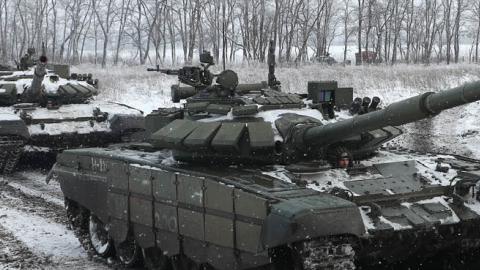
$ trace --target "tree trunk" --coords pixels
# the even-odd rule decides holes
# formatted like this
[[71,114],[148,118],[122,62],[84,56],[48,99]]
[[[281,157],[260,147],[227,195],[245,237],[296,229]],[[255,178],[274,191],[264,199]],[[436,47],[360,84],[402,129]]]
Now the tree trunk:
[[359,53],[358,61],[357,65],[362,65],[363,58],[362,55],[362,32],[363,14],[364,0],[358,0],[358,34],[357,36],[358,40],[357,39],[358,45],[358,55]]

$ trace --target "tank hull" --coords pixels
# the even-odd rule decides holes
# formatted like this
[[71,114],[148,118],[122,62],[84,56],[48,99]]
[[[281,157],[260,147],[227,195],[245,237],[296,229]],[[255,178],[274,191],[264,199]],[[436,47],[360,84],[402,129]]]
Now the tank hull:
[[125,140],[129,140],[133,134],[141,136],[144,130],[144,119],[141,111],[118,104],[106,103],[73,104],[65,105],[58,108],[46,108],[31,104],[20,104],[22,106],[0,107],[0,134],[3,142],[0,147],[6,155],[2,157],[0,168],[0,173],[11,173],[21,157],[28,153],[58,153],[65,149],[87,147],[101,147],[113,143],[119,143]]
[[[157,248],[172,258],[184,256],[198,264],[207,264],[216,269],[250,269],[273,264],[290,264],[288,269],[297,269],[293,262],[300,259],[303,269],[328,269],[321,250],[330,244],[334,250],[347,251],[351,248],[355,252],[337,254],[335,261],[343,265],[351,262],[364,265],[410,260],[416,256],[427,257],[446,250],[467,254],[480,248],[479,223],[478,200],[466,203],[452,202],[455,195],[450,187],[441,184],[416,186],[407,170],[402,177],[393,173],[401,166],[405,167],[405,161],[384,163],[375,167],[382,173],[390,175],[389,181],[403,181],[404,190],[387,188],[381,189],[369,188],[370,192],[362,194],[360,185],[370,186],[369,181],[379,181],[380,178],[359,178],[340,172],[334,177],[327,177],[320,172],[301,172],[291,169],[250,167],[232,168],[209,168],[172,162],[168,152],[150,152],[112,147],[107,149],[68,150],[59,155],[57,163],[52,170],[51,178],[58,180],[67,199],[75,202],[109,226],[110,237],[117,243],[125,242],[130,233],[142,249]],[[352,192],[353,197],[335,193],[335,185],[342,185]],[[470,171],[475,173],[479,162],[462,160],[472,166]],[[297,258],[285,263],[284,258]],[[278,256],[287,250],[288,256]]]

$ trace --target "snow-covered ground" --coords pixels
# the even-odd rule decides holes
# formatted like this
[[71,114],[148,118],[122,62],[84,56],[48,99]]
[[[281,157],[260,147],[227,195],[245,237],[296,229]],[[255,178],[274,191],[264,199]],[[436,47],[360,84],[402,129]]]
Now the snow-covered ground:
[[[437,91],[457,86],[463,83],[480,79],[480,65],[469,64],[430,66],[417,65],[375,66],[328,66],[314,64],[297,67],[293,65],[277,67],[276,76],[282,83],[282,88],[289,92],[306,92],[308,80],[337,80],[340,87],[353,87],[355,92],[358,96],[377,95],[388,103],[420,93],[428,91]],[[170,85],[177,83],[177,77],[155,72],[147,72],[145,66],[117,66],[104,69],[94,65],[83,65],[73,68],[71,72],[92,73],[100,80],[101,93],[99,99],[111,99],[138,107],[147,113],[158,106],[166,106],[170,104]],[[234,70],[238,73],[240,82],[251,83],[255,82],[266,81],[268,69],[265,64],[255,64],[253,65],[239,65],[226,67]],[[221,66],[213,66],[212,71],[219,73]]]
[[63,206],[63,196],[57,182],[50,185],[45,184],[45,174],[38,171],[29,171],[24,173],[20,172],[8,177],[0,177],[0,270],[15,269],[108,269],[106,263],[99,260],[91,260],[69,227]]

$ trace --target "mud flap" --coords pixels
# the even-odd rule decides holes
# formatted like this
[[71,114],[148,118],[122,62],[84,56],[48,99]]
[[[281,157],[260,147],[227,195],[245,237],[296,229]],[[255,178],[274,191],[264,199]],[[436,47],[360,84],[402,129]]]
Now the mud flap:
[[56,179],[57,177],[55,173],[55,172],[57,168],[57,163],[54,164],[54,165],[47,175],[45,181],[47,185],[51,182],[49,181]]

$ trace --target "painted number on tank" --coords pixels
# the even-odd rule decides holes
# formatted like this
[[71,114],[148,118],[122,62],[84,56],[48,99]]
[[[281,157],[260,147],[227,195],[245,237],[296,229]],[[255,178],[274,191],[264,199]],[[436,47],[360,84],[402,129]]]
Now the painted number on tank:
[[177,220],[176,216],[165,214],[155,214],[157,215],[161,218],[157,218],[163,226],[165,226],[168,231],[175,232],[177,229]]
[[97,158],[92,157],[91,160],[91,167],[93,171],[102,172],[107,172],[108,170],[107,164],[103,159]]

